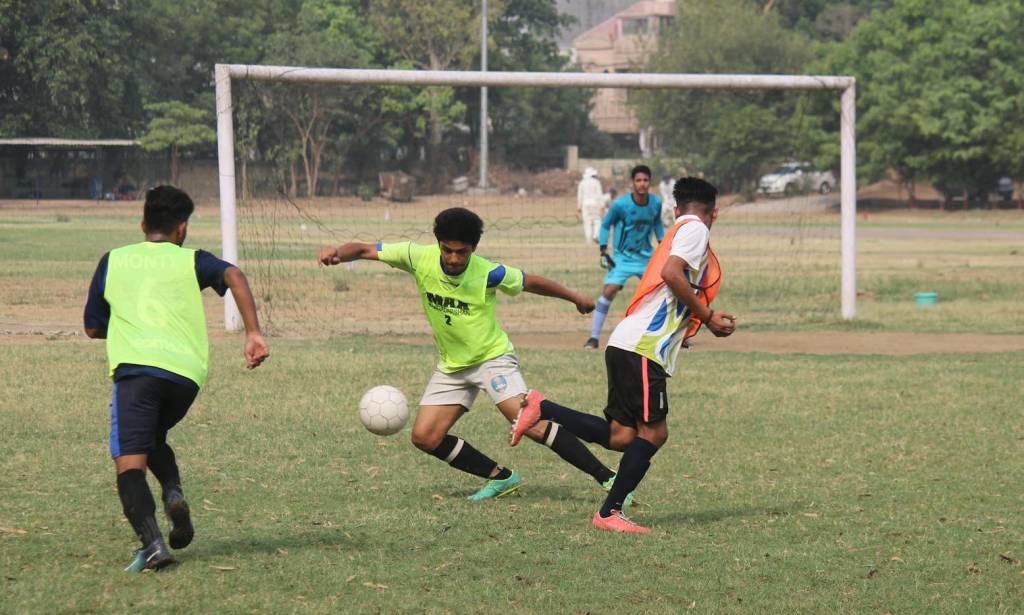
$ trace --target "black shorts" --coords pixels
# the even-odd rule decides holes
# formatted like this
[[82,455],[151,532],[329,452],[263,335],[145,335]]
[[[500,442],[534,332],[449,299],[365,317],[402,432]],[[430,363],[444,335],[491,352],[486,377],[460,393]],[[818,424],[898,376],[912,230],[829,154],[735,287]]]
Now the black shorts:
[[193,383],[181,383],[153,376],[138,375],[125,377],[114,382],[112,399],[110,407],[111,413],[110,449],[113,459],[124,455],[147,454],[166,441],[167,432],[184,417],[199,391],[199,387]]
[[667,375],[663,368],[658,364],[637,353],[610,346],[605,350],[605,357],[608,380],[608,401],[604,413],[607,418],[628,426],[636,427],[640,423],[654,423],[667,418],[668,408],[666,387]]

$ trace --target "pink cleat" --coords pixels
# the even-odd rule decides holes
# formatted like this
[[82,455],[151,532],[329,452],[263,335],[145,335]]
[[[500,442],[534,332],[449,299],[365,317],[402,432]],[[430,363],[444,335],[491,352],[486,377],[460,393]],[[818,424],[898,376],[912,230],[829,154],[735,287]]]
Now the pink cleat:
[[519,443],[523,435],[540,420],[541,413],[540,404],[544,400],[544,396],[538,391],[534,390],[530,390],[527,394],[526,398],[522,406],[512,427],[510,445],[514,447]]
[[616,510],[612,510],[612,514],[608,517],[602,517],[599,512],[595,512],[592,523],[595,528],[600,530],[613,532],[626,533],[650,534],[651,529],[646,527],[641,526],[628,519],[621,511]]

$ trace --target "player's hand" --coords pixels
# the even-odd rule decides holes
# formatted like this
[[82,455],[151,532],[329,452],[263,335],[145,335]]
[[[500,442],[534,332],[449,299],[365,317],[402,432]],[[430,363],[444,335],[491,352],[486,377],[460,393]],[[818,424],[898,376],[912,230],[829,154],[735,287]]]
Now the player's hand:
[[717,337],[727,337],[735,331],[736,321],[736,316],[729,313],[715,311],[712,315],[711,320],[706,324],[709,330]]
[[607,252],[602,251],[600,255],[600,263],[602,268],[607,269],[614,269],[616,264],[615,263],[611,256],[607,254]]
[[327,266],[340,264],[342,262],[337,252],[337,248],[333,247],[325,247],[320,250],[318,258],[318,262],[320,266]]
[[590,314],[595,308],[595,302],[591,297],[579,295],[574,302],[579,313],[582,314]]
[[246,368],[251,370],[259,366],[265,360],[269,357],[269,348],[261,333],[256,332],[247,334],[244,350],[244,354],[246,361]]

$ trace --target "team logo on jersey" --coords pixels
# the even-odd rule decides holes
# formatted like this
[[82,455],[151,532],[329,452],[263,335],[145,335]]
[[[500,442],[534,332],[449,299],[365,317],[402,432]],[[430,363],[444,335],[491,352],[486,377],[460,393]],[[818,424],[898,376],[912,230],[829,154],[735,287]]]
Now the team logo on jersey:
[[508,382],[506,378],[502,375],[498,375],[491,379],[491,388],[496,392],[500,393],[504,391],[508,386]]
[[429,306],[434,309],[451,314],[469,315],[469,304],[464,301],[432,293],[428,291],[425,293]]

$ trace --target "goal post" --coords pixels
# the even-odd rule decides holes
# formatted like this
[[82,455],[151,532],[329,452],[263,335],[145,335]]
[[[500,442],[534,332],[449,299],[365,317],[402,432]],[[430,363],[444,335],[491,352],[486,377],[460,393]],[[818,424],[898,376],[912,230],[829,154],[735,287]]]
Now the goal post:
[[[856,317],[856,270],[855,78],[846,76],[687,74],[639,73],[556,73],[534,72],[425,71],[378,69],[351,69],[217,64],[215,70],[220,206],[223,259],[238,262],[238,241],[232,87],[233,80],[315,84],[480,87],[504,87],[648,89],[761,90],[837,90],[841,92],[840,109],[840,206],[841,210],[840,247],[841,274],[840,279],[841,318],[849,320]],[[241,329],[243,323],[230,293],[225,296],[225,327],[228,331]]]

